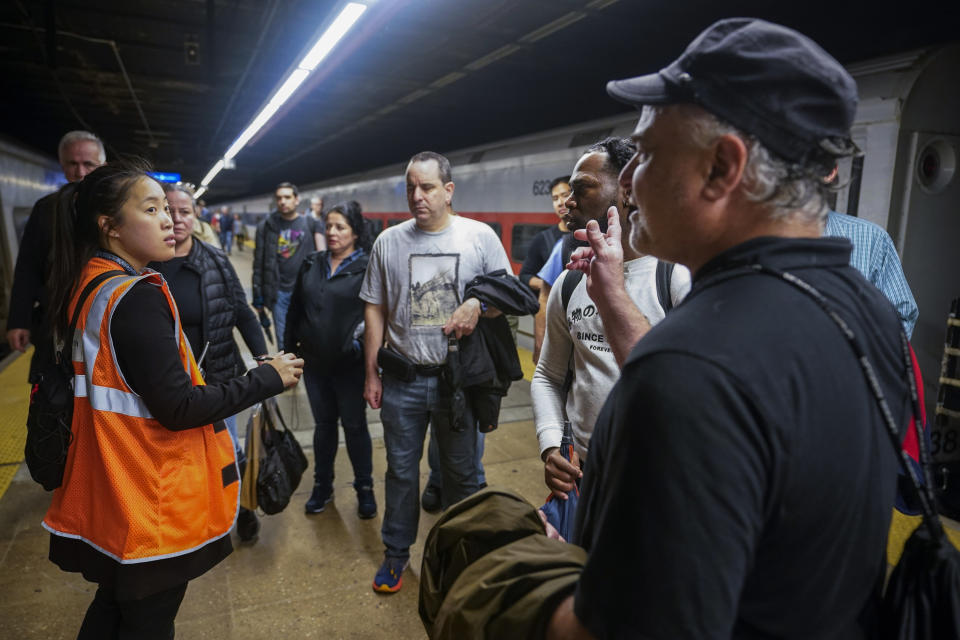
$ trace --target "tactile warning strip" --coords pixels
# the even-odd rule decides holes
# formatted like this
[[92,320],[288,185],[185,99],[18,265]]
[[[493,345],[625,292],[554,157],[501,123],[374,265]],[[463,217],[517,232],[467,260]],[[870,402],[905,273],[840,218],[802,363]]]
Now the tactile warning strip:
[[526,381],[532,381],[532,377],[535,369],[532,359],[532,352],[524,348],[518,347],[517,350],[520,363],[524,376],[523,376]]
[[[891,566],[895,565],[902,553],[904,545],[909,537],[920,524],[922,520],[921,516],[907,516],[894,510],[888,540],[887,558]],[[960,548],[960,524],[946,518],[942,519],[946,534],[954,546]]]
[[0,498],[4,495],[24,458],[24,447],[26,439],[26,425],[29,397],[29,387],[27,381],[33,348],[18,357],[0,372]]

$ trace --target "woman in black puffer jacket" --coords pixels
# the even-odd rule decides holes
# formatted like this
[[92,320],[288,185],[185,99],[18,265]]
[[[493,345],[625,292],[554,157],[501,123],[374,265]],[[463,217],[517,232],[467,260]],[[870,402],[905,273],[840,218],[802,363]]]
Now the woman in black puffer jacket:
[[[233,328],[237,327],[251,353],[256,356],[266,355],[267,347],[257,317],[247,302],[242,286],[232,265],[223,251],[192,236],[197,210],[192,191],[188,185],[164,183],[163,187],[174,223],[175,256],[172,260],[149,265],[164,276],[178,307],[182,326],[195,356],[204,372],[204,379],[209,385],[223,382],[243,373],[246,369],[233,335]],[[243,541],[253,540],[260,528],[255,512],[240,507],[237,522],[237,533]],[[235,415],[224,419],[236,445],[238,462],[243,465],[246,457],[239,445]]]
[[321,513],[333,496],[333,465],[338,445],[338,418],[342,422],[348,454],[353,467],[359,517],[366,519],[376,516],[376,504],[372,487],[372,447],[367,425],[363,396],[364,370],[362,343],[364,303],[359,297],[371,242],[358,202],[351,201],[331,208],[326,215],[326,238],[328,250],[312,254],[305,259],[297,278],[288,312],[284,344],[305,359],[304,382],[315,421],[314,445],[315,463],[315,486],[305,507],[306,513]]

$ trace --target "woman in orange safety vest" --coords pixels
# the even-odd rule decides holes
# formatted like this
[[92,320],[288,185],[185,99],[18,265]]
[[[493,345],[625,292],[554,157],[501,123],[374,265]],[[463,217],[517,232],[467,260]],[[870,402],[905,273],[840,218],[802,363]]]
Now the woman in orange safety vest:
[[[54,226],[53,260],[49,279],[51,315],[55,339],[71,338],[74,373],[73,440],[68,451],[62,486],[56,489],[42,525],[51,533],[50,559],[64,570],[79,573],[99,586],[80,629],[79,638],[172,638],[176,614],[190,580],[204,573],[233,551],[229,534],[238,510],[239,479],[232,440],[221,420],[298,382],[303,361],[290,354],[278,354],[265,365],[224,383],[206,386],[181,328],[177,308],[161,275],[145,268],[148,262],[169,260],[174,254],[173,225],[161,185],[136,166],[106,165],[60,190]],[[64,336],[81,292],[102,273],[110,275],[93,286],[81,309],[73,336]]]

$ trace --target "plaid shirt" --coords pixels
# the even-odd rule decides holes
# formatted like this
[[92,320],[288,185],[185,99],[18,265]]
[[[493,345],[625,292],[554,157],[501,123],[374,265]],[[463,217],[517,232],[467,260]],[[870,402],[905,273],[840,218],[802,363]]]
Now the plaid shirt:
[[[363,255],[365,255],[365,251],[361,248],[357,248],[338,265],[336,272],[338,272],[351,263]],[[325,278],[329,279],[333,275],[331,272],[331,256],[329,251],[328,251],[323,262]]]
[[853,248],[850,259],[850,264],[859,271],[884,294],[895,307],[903,325],[906,334],[909,339],[919,314],[914,297],[904,275],[900,260],[890,236],[883,228],[871,222],[855,217],[829,211],[823,236],[845,237],[851,241]]

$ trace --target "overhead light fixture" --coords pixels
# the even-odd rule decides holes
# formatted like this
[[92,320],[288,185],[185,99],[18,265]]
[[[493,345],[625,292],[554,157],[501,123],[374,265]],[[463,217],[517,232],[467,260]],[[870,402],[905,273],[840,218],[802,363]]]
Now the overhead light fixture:
[[298,68],[312,71],[323,60],[366,10],[368,6],[358,3],[350,3],[342,11],[299,64]]
[[201,187],[207,187],[214,177],[223,169],[225,162],[222,157],[210,170],[201,182]]
[[201,186],[195,193],[194,195],[195,199],[199,199],[206,192],[207,188],[206,186]]
[[275,114],[285,102],[289,99],[353,26],[366,10],[368,5],[357,2],[350,2],[343,9],[271,97],[267,103],[225,152],[223,157],[214,165],[201,183],[201,189],[205,191],[210,182],[224,167],[225,161],[232,160]]

